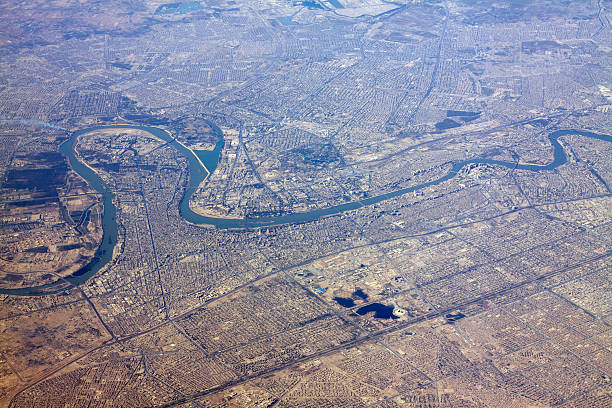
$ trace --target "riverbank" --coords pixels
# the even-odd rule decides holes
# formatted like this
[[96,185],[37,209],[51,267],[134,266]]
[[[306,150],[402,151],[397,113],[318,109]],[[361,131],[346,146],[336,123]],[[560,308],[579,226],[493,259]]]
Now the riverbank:
[[[158,127],[122,124],[92,127],[73,132],[70,138],[61,145],[60,151],[67,156],[73,169],[89,182],[92,188],[101,194],[103,198],[104,209],[102,217],[103,235],[101,244],[91,261],[76,272],[68,277],[46,285],[16,289],[0,289],[0,294],[27,296],[33,296],[60,292],[73,285],[80,285],[99,271],[111,261],[114,247],[117,242],[117,230],[116,209],[113,202],[113,195],[109,188],[95,171],[77,158],[73,145],[80,136],[99,130],[124,129],[132,129],[145,131],[176,148],[187,158],[189,167],[189,182],[179,203],[179,212],[185,221],[193,224],[212,226],[221,229],[242,229],[310,222],[315,221],[323,217],[357,209],[442,183],[456,177],[464,166],[483,163],[521,170],[535,171],[552,170],[566,163],[568,159],[567,154],[559,142],[559,138],[566,135],[579,135],[612,143],[612,136],[581,130],[560,130],[550,133],[548,138],[553,148],[553,159],[551,163],[542,165],[536,164],[526,164],[481,158],[466,160],[454,163],[449,171],[443,176],[434,180],[365,199],[325,208],[300,213],[258,218],[228,218],[209,216],[196,213],[189,206],[190,199],[200,185],[216,168],[224,143],[222,138],[217,143],[214,150],[196,152],[177,140],[167,131]],[[207,152],[203,159],[197,152]]]

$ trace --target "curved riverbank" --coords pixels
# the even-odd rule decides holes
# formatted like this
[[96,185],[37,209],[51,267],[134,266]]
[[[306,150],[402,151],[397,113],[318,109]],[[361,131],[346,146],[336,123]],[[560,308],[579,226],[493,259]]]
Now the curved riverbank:
[[80,136],[100,130],[123,129],[132,129],[145,131],[176,148],[187,157],[189,164],[189,184],[180,202],[180,208],[188,208],[187,217],[191,214],[196,215],[189,207],[189,199],[200,184],[216,168],[221,151],[224,145],[223,139],[217,142],[213,150],[196,152],[188,148],[176,139],[167,131],[158,127],[122,124],[97,126],[74,131],[69,139],[62,143],[59,151],[67,157],[73,170],[86,180],[91,187],[102,196],[103,206],[102,222],[103,232],[101,243],[89,263],[70,275],[47,284],[30,287],[10,289],[0,288],[0,294],[24,296],[36,296],[60,293],[74,286],[82,284],[99,271],[112,259],[113,251],[118,239],[118,226],[116,218],[116,208],[113,202],[113,194],[109,187],[92,168],[77,158],[74,149],[74,145]]
[[336,214],[374,204],[396,197],[442,183],[455,177],[464,166],[471,164],[486,164],[497,165],[513,169],[533,171],[552,170],[566,163],[567,156],[563,148],[558,141],[561,136],[572,134],[576,134],[612,143],[612,136],[587,131],[575,130],[560,130],[551,133],[548,138],[553,148],[553,161],[548,165],[525,164],[482,158],[476,158],[455,163],[445,175],[437,179],[427,182],[360,200],[330,207],[299,213],[277,216],[255,218],[235,219],[218,218],[203,216],[193,212],[189,207],[189,199],[199,184],[189,187],[194,189],[187,191],[183,197],[180,207],[181,216],[187,221],[196,224],[206,224],[225,229],[238,228],[263,227],[276,225],[309,222],[314,221],[325,216]]
[[364,199],[326,208],[313,210],[308,212],[268,217],[239,219],[229,218],[219,218],[200,215],[191,210],[189,203],[191,197],[200,185],[215,169],[224,144],[223,138],[218,142],[212,151],[198,154],[178,141],[166,130],[152,126],[126,125],[108,125],[87,128],[74,132],[69,139],[61,145],[60,151],[67,156],[72,167],[76,172],[86,179],[92,188],[102,195],[104,207],[102,218],[103,234],[101,244],[89,263],[70,276],[49,284],[26,288],[12,289],[0,289],[0,294],[31,296],[58,293],[74,285],[79,285],[94,275],[110,261],[117,241],[117,229],[116,210],[112,199],[113,195],[106,183],[88,166],[77,159],[73,146],[79,136],[99,130],[118,129],[135,129],[147,132],[171,145],[178,150],[187,158],[189,166],[189,182],[179,203],[179,213],[186,221],[194,224],[209,225],[222,229],[251,228],[286,224],[311,222],[326,216],[356,209],[436,185],[454,178],[465,165],[483,163],[515,169],[532,171],[553,170],[567,162],[567,155],[558,140],[562,136],[575,134],[612,143],[612,136],[581,130],[560,130],[550,133],[548,138],[553,148],[553,161],[547,165],[524,164],[481,158],[476,158],[455,163],[445,175],[435,180]]

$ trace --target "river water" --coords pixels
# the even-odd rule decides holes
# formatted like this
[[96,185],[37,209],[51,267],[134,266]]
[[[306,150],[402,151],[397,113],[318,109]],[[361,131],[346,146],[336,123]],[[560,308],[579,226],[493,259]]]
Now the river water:
[[435,180],[356,201],[321,209],[301,213],[255,218],[235,219],[208,217],[193,212],[189,206],[190,198],[199,186],[216,168],[224,143],[222,139],[217,143],[213,151],[192,151],[173,138],[166,130],[151,126],[125,125],[109,125],[92,127],[75,131],[68,140],[61,145],[60,151],[67,156],[73,169],[85,179],[93,189],[102,195],[104,209],[102,217],[103,235],[101,244],[91,261],[72,275],[64,279],[45,285],[15,289],[0,289],[0,294],[31,296],[61,292],[71,285],[79,285],[94,275],[112,259],[113,250],[117,241],[117,230],[116,209],[112,201],[112,193],[107,185],[92,169],[85,165],[75,156],[74,145],[78,137],[98,130],[115,129],[138,129],[149,133],[158,138],[167,142],[182,153],[187,158],[189,166],[189,183],[179,203],[179,213],[188,223],[209,225],[222,229],[262,227],[285,224],[311,222],[326,216],[357,209],[361,207],[374,204],[453,179],[465,165],[483,163],[515,169],[533,171],[552,170],[566,163],[568,158],[558,139],[565,135],[575,134],[612,143],[612,136],[581,130],[560,130],[550,133],[548,138],[553,148],[553,161],[547,165],[524,164],[481,158],[477,158],[454,163],[448,173]]

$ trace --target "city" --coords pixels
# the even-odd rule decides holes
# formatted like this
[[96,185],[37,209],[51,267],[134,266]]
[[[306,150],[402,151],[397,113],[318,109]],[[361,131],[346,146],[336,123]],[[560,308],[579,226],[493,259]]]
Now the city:
[[76,2],[6,2],[0,9],[0,279],[0,406],[15,407],[603,407],[612,406],[612,26],[612,4],[609,0],[561,1],[373,0],[207,0],[179,2],[120,0]]

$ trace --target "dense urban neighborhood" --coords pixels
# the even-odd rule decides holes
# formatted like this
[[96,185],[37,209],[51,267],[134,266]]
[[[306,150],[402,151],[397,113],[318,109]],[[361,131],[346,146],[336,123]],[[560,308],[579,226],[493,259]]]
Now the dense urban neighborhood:
[[611,407],[612,396],[612,0],[516,0],[501,2],[478,0],[209,0],[174,2],[141,0],[20,2],[6,0],[0,12],[0,407],[272,407],[276,408]]

